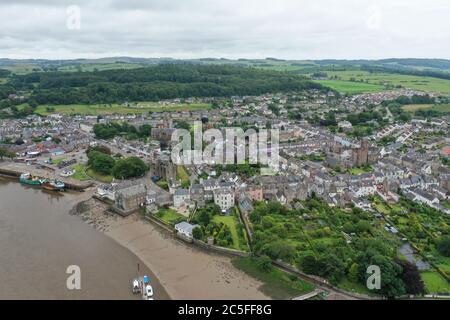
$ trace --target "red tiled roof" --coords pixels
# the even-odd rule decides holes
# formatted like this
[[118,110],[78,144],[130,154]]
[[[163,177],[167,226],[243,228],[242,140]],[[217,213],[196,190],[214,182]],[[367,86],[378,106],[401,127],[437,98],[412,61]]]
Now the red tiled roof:
[[448,156],[450,155],[450,146],[446,146],[448,147],[444,147],[442,150],[442,154]]

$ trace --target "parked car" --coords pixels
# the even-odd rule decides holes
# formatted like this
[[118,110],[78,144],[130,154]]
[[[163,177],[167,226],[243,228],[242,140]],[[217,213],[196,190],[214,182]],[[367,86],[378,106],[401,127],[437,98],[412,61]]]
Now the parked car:
[[147,285],[145,288],[144,297],[146,300],[154,300],[153,295],[154,294],[153,289],[151,285]]
[[141,293],[141,288],[139,284],[139,280],[138,279],[134,279],[132,282],[132,290],[133,294],[136,294]]

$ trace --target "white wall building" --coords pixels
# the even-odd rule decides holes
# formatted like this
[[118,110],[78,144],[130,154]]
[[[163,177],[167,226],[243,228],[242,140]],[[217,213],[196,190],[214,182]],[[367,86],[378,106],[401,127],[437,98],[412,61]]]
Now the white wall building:
[[219,189],[214,192],[214,203],[220,207],[222,211],[226,211],[234,206],[235,200],[234,194],[232,191],[225,189]]

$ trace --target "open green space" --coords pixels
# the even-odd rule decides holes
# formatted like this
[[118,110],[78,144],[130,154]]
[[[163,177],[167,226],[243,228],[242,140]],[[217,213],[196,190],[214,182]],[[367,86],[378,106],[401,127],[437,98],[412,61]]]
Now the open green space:
[[[365,84],[382,86],[389,85],[393,87],[402,86],[400,87],[424,91],[430,91],[442,93],[450,93],[450,80],[441,79],[429,77],[384,73],[371,73],[367,71],[357,70],[350,71],[325,71],[329,77],[337,77],[337,80],[325,80],[329,82],[337,81],[336,86],[339,86],[339,82],[344,81],[355,83],[355,85],[361,84],[361,85]],[[361,80],[365,83],[360,82]]]
[[71,167],[71,169],[76,171],[75,172],[75,173],[71,178],[81,181],[85,181],[93,179],[94,180],[104,183],[111,183],[113,179],[114,178],[110,175],[103,175],[98,173],[91,168],[86,167],[86,165],[81,164],[77,164]]
[[86,174],[93,179],[103,183],[110,183],[113,181],[113,177],[110,175],[104,175],[99,173],[95,171],[91,168],[89,168],[86,170]]
[[403,110],[409,112],[413,113],[419,110],[432,110],[440,112],[450,112],[450,104],[441,104],[437,105],[427,104],[418,104],[414,105],[407,105],[403,106]]
[[121,63],[117,62],[115,63],[95,63],[75,64],[62,66],[58,67],[58,71],[74,72],[79,71],[85,72],[100,71],[106,70],[125,69],[133,69],[142,67],[145,65],[126,63]]
[[337,287],[349,292],[357,293],[361,294],[370,295],[374,295],[374,292],[369,290],[366,285],[365,285],[361,283],[356,283],[352,281],[351,281],[346,277],[345,276],[337,285]]
[[188,188],[190,184],[189,176],[187,172],[186,171],[185,167],[180,165],[181,166],[177,166],[177,179],[181,180],[182,186],[186,188]]
[[378,84],[373,84],[369,83],[357,82],[337,80],[316,80],[314,81],[323,85],[331,88],[343,94],[355,94],[375,92],[379,92],[385,90],[385,86]]
[[58,165],[62,162],[66,160],[65,158],[60,158],[58,159],[52,159],[51,162],[52,164],[57,165]]
[[248,243],[243,225],[239,217],[239,213],[237,208],[230,208],[227,215],[222,215],[220,207],[212,204],[202,208],[197,209],[191,223],[198,224],[201,230],[198,235],[193,234],[196,239],[206,242],[208,238],[213,237],[215,245],[222,247],[229,248],[241,251],[249,251]]
[[156,213],[156,217],[157,217],[166,223],[172,226],[173,226],[183,221],[186,221],[187,219],[186,217],[180,214],[174,210],[172,209],[161,209]]
[[261,291],[274,299],[287,299],[299,296],[315,290],[313,285],[295,277],[291,277],[286,273],[275,268],[271,268],[271,271],[261,270],[258,266],[257,261],[253,258],[248,257],[246,258],[236,258],[232,260],[233,265],[244,272],[262,282]]
[[72,115],[76,114],[83,115],[95,115],[118,114],[140,114],[150,112],[169,112],[190,111],[210,109],[212,106],[208,104],[199,103],[195,104],[169,104],[165,105],[153,102],[143,102],[141,103],[131,104],[131,106],[127,106],[123,104],[94,104],[90,105],[84,104],[62,105],[40,105],[35,109],[35,113],[44,116],[55,113],[58,113],[66,115]]
[[373,169],[369,167],[370,168],[352,168],[348,169],[348,173],[352,174],[353,175],[361,175],[361,174],[373,172]]
[[216,223],[222,223],[228,227],[231,233],[233,243],[232,248],[237,250],[241,250],[248,251],[248,248],[245,237],[244,237],[242,232],[238,233],[238,228],[241,228],[241,231],[243,231],[239,220],[234,215],[226,216],[219,215],[215,215],[212,220]]
[[423,282],[424,280],[425,287],[427,292],[432,294],[443,293],[450,293],[450,285],[438,272],[434,272],[430,271],[431,272],[422,272],[421,275]]
[[75,172],[74,174],[71,178],[81,181],[85,181],[90,180],[92,179],[86,174],[86,166],[85,166],[81,164],[77,164],[71,167],[71,169],[76,171]]
[[36,65],[23,63],[18,63],[20,64],[16,64],[7,66],[2,66],[3,69],[6,69],[10,71],[15,74],[20,75],[31,73],[31,72],[42,71],[42,69],[40,66]]

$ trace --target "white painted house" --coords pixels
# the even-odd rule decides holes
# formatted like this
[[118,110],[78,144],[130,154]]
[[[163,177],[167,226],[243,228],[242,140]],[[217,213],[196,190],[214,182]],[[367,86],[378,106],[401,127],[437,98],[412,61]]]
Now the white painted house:
[[215,204],[219,206],[223,212],[227,211],[228,210],[234,206],[235,200],[234,193],[230,190],[229,190],[222,188],[223,189],[216,190],[214,193],[214,200]]

